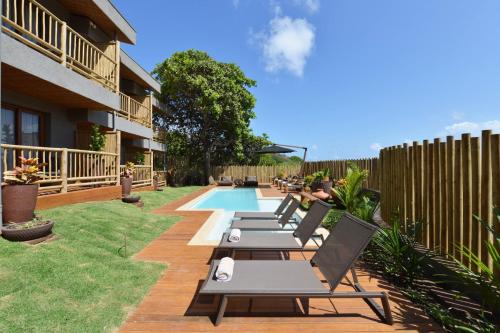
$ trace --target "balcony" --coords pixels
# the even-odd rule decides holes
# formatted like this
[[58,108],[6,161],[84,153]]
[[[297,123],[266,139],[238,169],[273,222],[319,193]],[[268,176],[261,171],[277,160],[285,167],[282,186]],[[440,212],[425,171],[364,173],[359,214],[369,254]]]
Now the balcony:
[[127,95],[120,92],[120,110],[117,111],[117,115],[124,118],[128,119],[130,121],[136,122],[148,128],[152,128],[152,111],[151,96],[136,97],[132,97]]
[[33,0],[4,0],[2,10],[2,32],[41,53],[64,66],[114,92],[118,91],[119,73],[119,42],[100,44],[93,44],[40,4]]

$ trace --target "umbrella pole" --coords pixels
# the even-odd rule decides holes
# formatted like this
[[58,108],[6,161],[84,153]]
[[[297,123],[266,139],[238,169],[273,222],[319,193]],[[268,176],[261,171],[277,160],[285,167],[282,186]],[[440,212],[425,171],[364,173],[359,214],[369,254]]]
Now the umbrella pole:
[[303,159],[300,171],[300,174],[303,178],[304,176],[304,169],[306,158],[307,152],[307,148],[303,147],[304,151]]

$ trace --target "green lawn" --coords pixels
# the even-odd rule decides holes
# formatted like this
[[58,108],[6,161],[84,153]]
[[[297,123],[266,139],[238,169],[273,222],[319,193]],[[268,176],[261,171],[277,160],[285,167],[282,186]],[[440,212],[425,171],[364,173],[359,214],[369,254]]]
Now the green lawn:
[[[42,216],[56,221],[54,231],[58,239],[52,242],[33,246],[10,242],[0,239],[0,332],[109,332],[119,327],[128,312],[141,300],[166,267],[160,264],[135,261],[131,257],[177,221],[178,217],[167,217],[151,214],[150,210],[197,190],[199,186],[198,187],[167,188],[162,192],[139,192],[145,204],[143,209],[116,200],[112,201],[78,204],[37,212]],[[120,249],[124,243],[125,235],[127,240],[127,255]]]

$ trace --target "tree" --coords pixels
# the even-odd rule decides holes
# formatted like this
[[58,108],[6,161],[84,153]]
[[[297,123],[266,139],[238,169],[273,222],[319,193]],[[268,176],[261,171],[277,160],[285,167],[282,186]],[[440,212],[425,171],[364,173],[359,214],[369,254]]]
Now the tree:
[[102,151],[106,143],[106,138],[105,134],[101,132],[100,127],[99,125],[95,124],[91,126],[91,128],[89,148],[94,151]]
[[163,127],[168,131],[176,132],[179,137],[184,137],[191,153],[201,156],[205,181],[207,181],[211,171],[212,157],[216,156],[223,161],[238,159],[243,153],[243,140],[251,134],[249,127],[250,122],[255,116],[253,109],[256,100],[248,89],[256,85],[255,81],[246,77],[242,70],[235,64],[219,62],[213,59],[205,52],[194,50],[190,50],[182,52],[177,52],[156,67],[152,74],[161,82],[161,98],[167,105],[169,113],[155,118],[155,124]]

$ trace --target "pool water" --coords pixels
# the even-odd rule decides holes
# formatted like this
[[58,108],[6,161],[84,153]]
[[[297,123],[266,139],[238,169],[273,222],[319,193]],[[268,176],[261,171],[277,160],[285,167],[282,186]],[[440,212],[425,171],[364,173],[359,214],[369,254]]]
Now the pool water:
[[204,238],[208,241],[217,241],[221,239],[223,233],[229,229],[232,220],[236,211],[275,211],[281,201],[277,199],[258,199],[257,194],[255,189],[214,189],[205,197],[193,205],[190,209],[197,210],[220,210],[216,222]]

